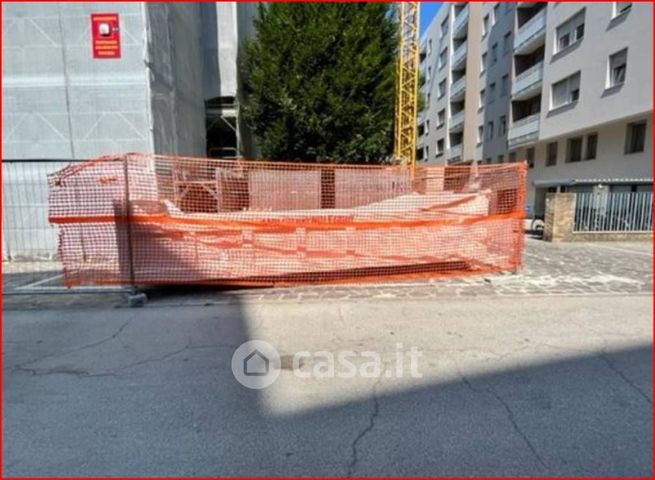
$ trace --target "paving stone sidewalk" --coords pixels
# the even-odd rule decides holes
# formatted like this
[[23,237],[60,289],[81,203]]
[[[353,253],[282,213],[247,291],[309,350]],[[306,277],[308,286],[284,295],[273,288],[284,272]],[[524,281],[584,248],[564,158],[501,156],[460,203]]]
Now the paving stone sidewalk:
[[[171,287],[147,289],[148,305],[210,305],[234,302],[270,302],[285,301],[300,302],[368,299],[391,300],[491,296],[600,295],[652,294],[652,247],[650,243],[625,242],[615,243],[550,243],[527,237],[523,266],[519,272],[448,279],[371,284],[307,286],[303,287],[246,289],[223,289],[212,287]],[[106,294],[7,296],[2,308],[43,308],[53,304],[57,306],[126,305],[124,294]]]

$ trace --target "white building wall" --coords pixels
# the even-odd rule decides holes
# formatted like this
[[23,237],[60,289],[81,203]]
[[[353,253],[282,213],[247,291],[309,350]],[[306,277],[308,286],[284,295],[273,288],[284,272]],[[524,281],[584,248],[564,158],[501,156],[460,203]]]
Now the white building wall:
[[[613,20],[614,2],[601,2],[593,4],[586,2],[548,4],[548,26],[546,34],[545,68],[543,81],[541,118],[539,139],[543,140],[569,132],[652,111],[652,65],[653,51],[652,4],[633,2],[631,10]],[[551,108],[551,90],[552,84],[578,71],[581,72],[580,99],[573,107],[558,110]],[[556,28],[583,8],[585,18],[584,37],[577,43],[555,54]],[[628,47],[628,59],[625,83],[618,89],[606,88],[608,56]]]
[[[652,3],[633,2],[629,12],[615,16],[615,2],[550,2],[545,7],[545,37],[540,37],[544,50],[543,79],[529,95],[518,97],[515,101],[541,95],[541,110],[537,115],[539,126],[533,139],[509,150],[506,136],[498,133],[500,117],[506,115],[508,132],[512,128],[511,89],[516,80],[515,55],[525,53],[525,49],[507,54],[503,50],[504,34],[511,32],[512,51],[518,31],[518,8],[530,8],[531,3],[484,2],[480,4],[469,3],[468,8],[479,8],[479,22],[469,20],[468,48],[470,56],[476,45],[479,51],[476,61],[480,62],[480,54],[486,51],[489,63],[493,44],[498,43],[498,61],[480,75],[471,75],[475,70],[468,62],[466,86],[467,92],[465,108],[467,116],[474,114],[475,128],[467,122],[464,129],[465,143],[475,141],[474,160],[496,163],[502,154],[503,161],[526,161],[528,148],[533,148],[535,162],[528,174],[528,202],[540,204],[545,189],[536,190],[533,183],[583,181],[596,179],[610,183],[612,179],[625,183],[630,178],[642,183],[652,177],[652,112],[653,58]],[[419,125],[430,119],[430,130],[419,139],[419,148],[430,148],[428,161],[445,163],[445,156],[434,158],[437,141],[443,138],[448,149],[448,114],[445,126],[439,129],[435,128],[438,111],[445,108],[448,113],[448,98],[452,83],[448,65],[442,70],[437,69],[437,58],[445,41],[451,49],[452,16],[455,3],[447,3],[441,8],[422,38],[422,46],[432,41],[433,49],[422,64],[424,72],[432,65],[433,78],[422,90],[430,96],[425,113],[419,117]],[[558,109],[550,108],[552,84],[577,71],[581,71],[580,98],[574,104]],[[585,14],[584,36],[581,40],[560,52],[554,54],[557,27],[584,8]],[[582,136],[584,144],[589,133],[598,133],[597,158],[592,160],[569,163],[565,161],[567,139]],[[628,49],[626,80],[621,87],[607,89],[608,60],[610,55],[624,48]],[[625,154],[627,123],[641,120],[647,120],[646,144],[643,152]],[[468,92],[472,90],[477,98],[482,87],[488,93],[492,83],[496,84],[495,98],[480,108],[477,101],[471,102]],[[546,167],[546,144],[553,141],[558,141],[558,165]],[[477,141],[479,125],[486,130],[489,120],[494,122],[493,139]],[[502,77],[505,73],[510,77],[509,93],[506,97],[501,94]],[[441,23],[448,15],[450,28],[446,39],[440,37]],[[446,78],[446,98],[438,99],[437,84]],[[489,34],[481,36],[481,21],[489,14]],[[493,9],[498,3],[499,13],[496,24],[491,21]]]
[[147,57],[151,119],[151,130],[154,152],[162,154],[204,156],[206,143],[205,134],[205,109],[203,91],[203,61],[202,57],[200,9],[197,3],[182,4],[172,3],[145,3],[148,32]]
[[[33,3],[3,3],[2,87],[3,105],[2,120],[3,158],[25,159],[30,158],[83,159],[124,151],[151,151],[152,145],[148,124],[148,96],[144,63],[145,32],[143,12],[140,3]],[[93,60],[91,46],[90,13],[115,12],[120,16],[121,59]]]

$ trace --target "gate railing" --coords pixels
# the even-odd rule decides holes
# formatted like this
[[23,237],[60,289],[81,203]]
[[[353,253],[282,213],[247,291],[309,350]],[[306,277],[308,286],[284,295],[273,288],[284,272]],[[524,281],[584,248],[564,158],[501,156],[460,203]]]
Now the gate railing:
[[64,288],[62,281],[63,274],[62,265],[58,258],[58,229],[48,222],[48,203],[49,195],[47,176],[73,163],[83,162],[79,160],[38,159],[4,159],[2,163],[2,240],[3,294],[19,294],[74,292],[88,291],[103,292],[116,289],[86,287],[71,289]]
[[576,197],[573,230],[575,232],[651,232],[653,221],[653,192],[605,192],[601,193],[589,192],[576,193]]

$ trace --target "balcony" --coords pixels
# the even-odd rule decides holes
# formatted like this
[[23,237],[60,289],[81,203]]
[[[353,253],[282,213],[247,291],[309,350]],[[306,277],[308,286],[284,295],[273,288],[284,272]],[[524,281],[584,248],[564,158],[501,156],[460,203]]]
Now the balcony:
[[511,95],[512,95],[512,100],[524,100],[541,93],[542,82],[543,78],[543,62],[539,62],[521,73],[516,78],[513,83]]
[[450,92],[450,99],[453,101],[458,101],[464,98],[465,90],[466,78],[467,77],[463,76],[451,85]]
[[467,53],[467,42],[465,41],[454,51],[452,57],[451,61],[451,65],[452,69],[457,69],[463,66],[466,59]]
[[546,8],[544,8],[524,24],[522,26],[515,35],[514,44],[514,54],[529,54],[545,43],[546,21]]
[[532,142],[538,139],[540,120],[540,113],[536,113],[513,123],[508,132],[508,148],[513,148],[522,144]]
[[447,152],[447,159],[449,162],[460,161],[462,157],[462,145],[460,142],[460,144],[452,146],[451,147]]
[[469,9],[468,5],[463,8],[455,18],[453,26],[453,38],[459,39],[460,38],[464,38],[467,34],[467,28],[469,16]]
[[463,130],[464,122],[464,110],[462,110],[450,116],[449,130],[452,132],[457,132]]
[[420,63],[423,63],[426,58],[428,54],[427,42],[423,41],[420,45],[419,52],[419,59]]

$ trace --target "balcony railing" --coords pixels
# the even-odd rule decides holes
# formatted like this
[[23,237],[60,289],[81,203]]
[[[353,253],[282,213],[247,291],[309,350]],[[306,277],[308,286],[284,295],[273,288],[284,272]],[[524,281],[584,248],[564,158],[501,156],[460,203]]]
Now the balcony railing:
[[513,123],[508,132],[508,147],[514,147],[520,144],[532,141],[538,137],[540,121],[540,113],[536,113]]
[[462,77],[453,83],[450,90],[450,98],[459,97],[464,91],[466,80],[465,76],[462,76]]
[[546,8],[544,8],[520,28],[517,33],[514,40],[514,51],[516,52],[520,51],[542,35],[545,34],[546,20]]
[[465,41],[454,51],[451,62],[453,67],[455,67],[459,65],[466,57],[467,49],[467,42]]
[[515,80],[512,87],[512,97],[515,98],[522,94],[524,95],[541,86],[543,77],[543,62],[539,62],[518,75]]
[[447,155],[447,159],[450,160],[461,158],[462,154],[462,145],[460,142],[460,144],[452,146],[451,147],[448,151]]
[[468,21],[469,15],[469,10],[468,5],[463,8],[455,18],[453,26],[453,35],[456,36],[459,34],[461,29],[466,26]]
[[463,127],[464,119],[464,110],[462,110],[452,115],[451,114],[449,128],[451,130],[455,130],[460,129]]

